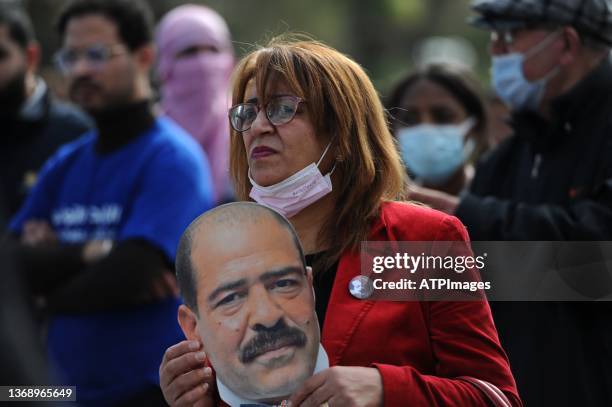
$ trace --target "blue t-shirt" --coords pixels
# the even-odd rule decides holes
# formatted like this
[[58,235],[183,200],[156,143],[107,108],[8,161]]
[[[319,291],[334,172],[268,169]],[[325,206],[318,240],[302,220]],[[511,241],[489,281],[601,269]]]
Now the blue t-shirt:
[[[183,231],[194,218],[211,207],[213,194],[208,164],[200,147],[178,126],[167,118],[157,118],[152,128],[116,151],[102,156],[95,151],[97,134],[92,132],[61,148],[44,166],[37,184],[23,207],[11,222],[11,229],[20,234],[24,222],[30,219],[43,219],[50,223],[62,243],[81,243],[94,239],[111,239],[118,242],[128,239],[143,239],[162,250],[170,264],[174,262],[178,241]],[[184,338],[177,323],[178,300],[170,299],[118,311],[93,313],[82,315],[55,315],[50,319],[47,342],[51,361],[59,372],[64,385],[77,385],[77,398],[82,404],[107,405],[128,398],[152,385],[159,385],[158,370],[165,349]]]

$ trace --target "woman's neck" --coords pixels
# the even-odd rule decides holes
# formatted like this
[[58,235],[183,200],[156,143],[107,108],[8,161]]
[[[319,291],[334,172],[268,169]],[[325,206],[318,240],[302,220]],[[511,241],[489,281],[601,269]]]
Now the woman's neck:
[[320,252],[326,250],[328,245],[319,241],[319,237],[320,231],[326,221],[334,210],[336,200],[334,192],[332,192],[301,211],[290,219],[290,221],[295,229],[306,254],[311,254]]

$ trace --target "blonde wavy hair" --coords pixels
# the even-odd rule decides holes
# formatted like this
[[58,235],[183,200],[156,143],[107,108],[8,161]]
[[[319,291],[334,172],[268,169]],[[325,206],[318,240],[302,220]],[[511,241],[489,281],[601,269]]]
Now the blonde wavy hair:
[[[326,269],[336,262],[344,251],[356,249],[361,241],[366,239],[372,220],[378,216],[381,202],[387,200],[402,200],[405,196],[405,171],[389,128],[384,108],[372,83],[360,65],[335,49],[314,40],[295,37],[284,36],[272,39],[265,47],[259,48],[247,55],[238,64],[233,75],[232,104],[243,103],[247,85],[251,79],[255,80],[260,105],[266,105],[272,85],[282,81],[297,96],[306,100],[310,117],[317,134],[333,135],[331,149],[337,160],[334,188],[337,198],[332,216],[326,219],[318,237],[321,247],[329,247],[321,265]],[[238,200],[248,200],[251,187],[248,177],[247,155],[241,134],[231,129],[230,168]]]

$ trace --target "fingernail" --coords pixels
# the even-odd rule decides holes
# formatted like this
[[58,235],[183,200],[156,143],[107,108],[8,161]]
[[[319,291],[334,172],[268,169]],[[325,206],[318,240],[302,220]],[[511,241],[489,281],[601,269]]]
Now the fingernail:
[[189,347],[191,350],[195,350],[199,349],[200,345],[198,341],[191,341],[189,345]]
[[207,376],[207,377],[212,375],[212,369],[209,367],[205,367],[204,370],[204,375]]
[[203,386],[203,388],[205,392],[207,391],[209,387],[208,383],[204,383]]
[[201,361],[205,360],[206,356],[205,352],[200,352],[196,353],[196,359],[200,361]]

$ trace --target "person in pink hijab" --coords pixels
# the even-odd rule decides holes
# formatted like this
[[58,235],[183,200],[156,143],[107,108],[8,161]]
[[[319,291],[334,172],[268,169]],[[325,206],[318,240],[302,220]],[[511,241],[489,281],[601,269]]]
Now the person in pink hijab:
[[203,148],[209,160],[211,166],[217,201],[227,200],[232,194],[229,179],[228,159],[229,137],[229,127],[227,115],[229,104],[229,80],[234,64],[234,53],[229,30],[225,21],[218,13],[207,7],[198,5],[183,5],[172,10],[163,17],[157,29],[156,38],[159,54],[158,72],[161,83],[161,104],[164,112],[191,134]]

